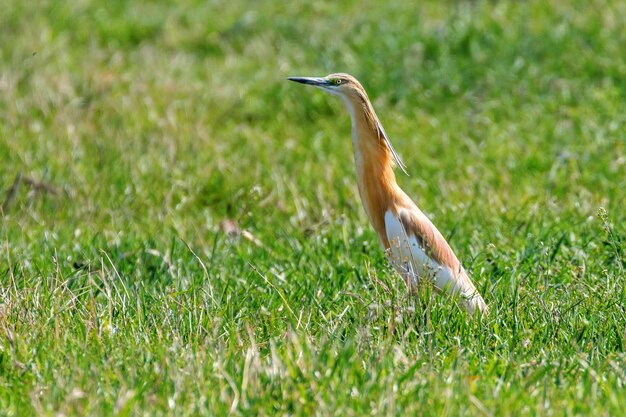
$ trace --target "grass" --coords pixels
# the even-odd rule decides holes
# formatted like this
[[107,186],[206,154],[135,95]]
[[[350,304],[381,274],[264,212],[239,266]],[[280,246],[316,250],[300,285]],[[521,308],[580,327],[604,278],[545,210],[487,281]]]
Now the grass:
[[[626,193],[626,62],[623,1],[423,2],[417,7],[404,2],[231,2],[19,1],[0,0],[0,219],[0,414],[9,416],[52,415],[526,415],[620,415],[626,407],[626,291],[625,287]],[[337,71],[350,72],[362,80],[398,152],[409,166],[410,177],[398,175],[400,183],[447,236],[492,309],[483,320],[470,320],[456,305],[426,288],[416,297],[409,296],[397,276],[389,269],[359,202],[354,176],[348,114],[336,99],[285,81],[288,75],[321,75]]]

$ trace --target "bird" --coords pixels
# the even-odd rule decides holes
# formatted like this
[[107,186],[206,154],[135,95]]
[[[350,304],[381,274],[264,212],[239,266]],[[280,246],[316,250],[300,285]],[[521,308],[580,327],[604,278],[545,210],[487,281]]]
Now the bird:
[[407,168],[392,145],[361,83],[354,77],[345,73],[335,73],[322,77],[287,77],[290,81],[316,87],[341,99],[350,114],[352,139],[358,189],[363,206],[390,263],[401,276],[413,294],[422,280],[430,280],[437,291],[453,294],[470,315],[488,313],[488,307],[447,241],[431,221],[397,183],[393,167],[398,166],[408,176]]

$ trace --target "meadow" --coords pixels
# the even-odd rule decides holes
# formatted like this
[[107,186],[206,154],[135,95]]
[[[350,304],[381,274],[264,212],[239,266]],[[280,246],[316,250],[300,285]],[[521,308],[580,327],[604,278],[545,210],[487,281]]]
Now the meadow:
[[[191,1],[0,0],[0,416],[275,416],[404,416],[618,416],[626,407],[626,1],[486,1],[362,2]],[[471,319],[457,304],[426,285],[413,297],[389,266],[361,207],[355,182],[349,116],[340,101],[317,90],[285,81],[287,76],[320,76],[339,71],[353,74],[362,81],[393,144],[408,167],[409,177],[397,172],[398,181],[448,239],[491,308],[488,317]]]

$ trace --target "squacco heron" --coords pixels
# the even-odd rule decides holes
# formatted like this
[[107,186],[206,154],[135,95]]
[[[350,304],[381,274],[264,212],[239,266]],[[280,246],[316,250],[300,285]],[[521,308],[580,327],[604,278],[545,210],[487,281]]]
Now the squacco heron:
[[446,240],[434,225],[398,185],[393,169],[395,162],[406,174],[406,168],[393,147],[372,106],[364,89],[356,78],[343,72],[322,77],[290,77],[289,80],[317,87],[333,95],[340,97],[350,113],[352,125],[352,140],[359,193],[365,210],[377,234],[390,262],[403,278],[411,290],[415,289],[420,279],[430,279],[438,291],[447,291],[457,296],[468,312],[472,314],[477,310],[485,314],[489,309]]

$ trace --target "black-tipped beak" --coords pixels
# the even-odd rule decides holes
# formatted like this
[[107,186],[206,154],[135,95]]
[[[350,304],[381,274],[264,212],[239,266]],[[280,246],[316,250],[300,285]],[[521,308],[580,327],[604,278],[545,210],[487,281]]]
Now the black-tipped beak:
[[315,77],[288,77],[288,80],[308,85],[311,85],[319,87],[329,86],[331,83],[327,80],[325,78]]

